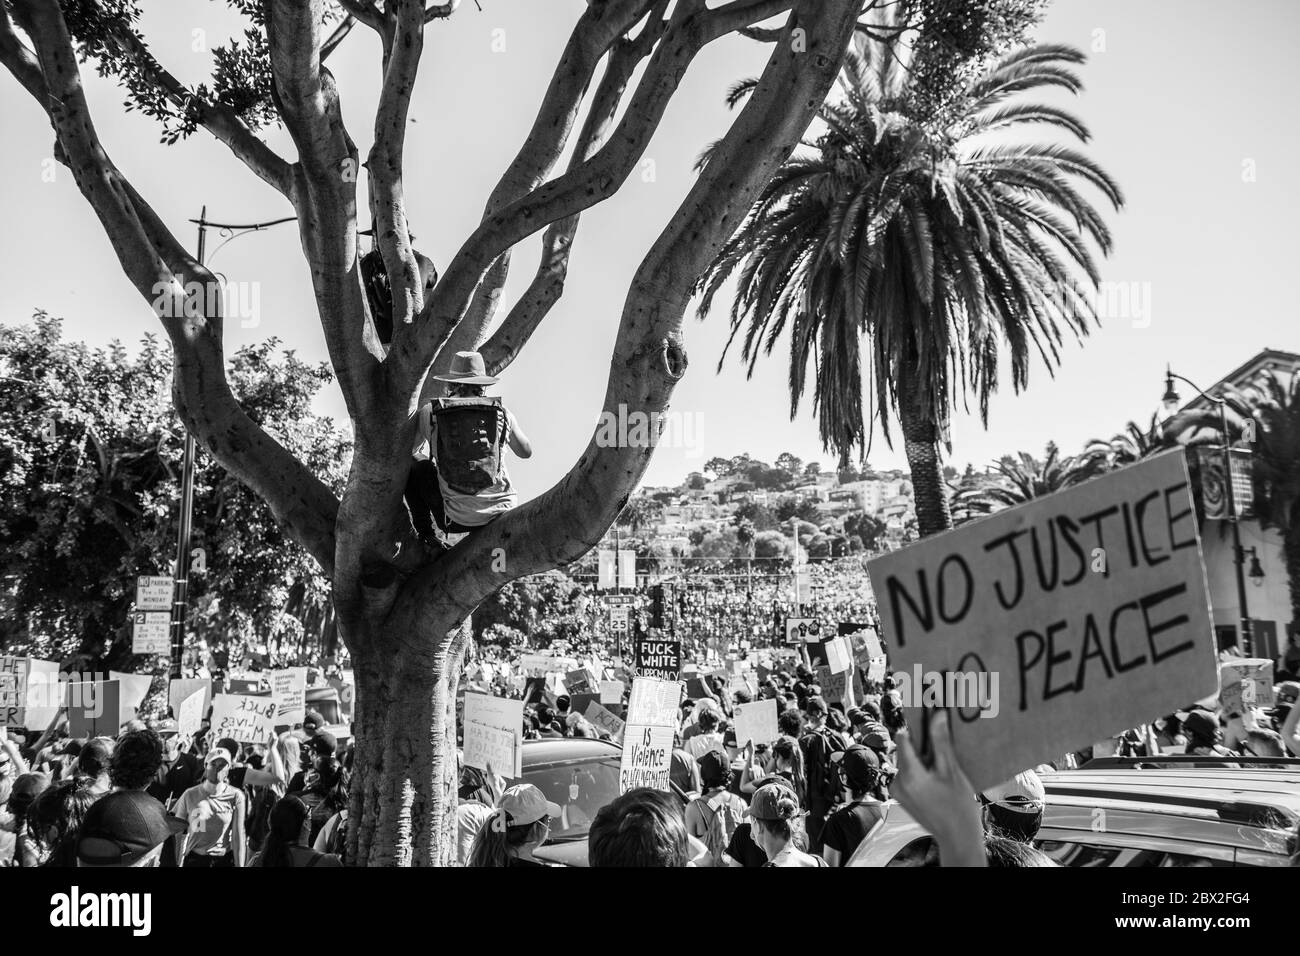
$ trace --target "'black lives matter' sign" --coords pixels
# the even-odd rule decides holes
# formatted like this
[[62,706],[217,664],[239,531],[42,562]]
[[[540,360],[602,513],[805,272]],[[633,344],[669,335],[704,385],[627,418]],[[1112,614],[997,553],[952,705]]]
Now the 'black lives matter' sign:
[[680,680],[681,668],[681,642],[647,637],[636,640],[635,653],[637,673],[642,676],[673,680]]
[[[908,706],[949,707],[958,757],[975,787],[981,789],[1217,692],[1217,671],[1204,568],[1186,465],[1178,449],[869,561],[868,568],[890,654],[890,664]],[[962,699],[963,683],[982,692]]]

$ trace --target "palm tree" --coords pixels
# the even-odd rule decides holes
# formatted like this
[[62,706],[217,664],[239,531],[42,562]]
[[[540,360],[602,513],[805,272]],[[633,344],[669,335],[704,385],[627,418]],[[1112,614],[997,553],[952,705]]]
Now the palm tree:
[[1207,419],[1197,411],[1184,411],[1162,422],[1159,413],[1153,413],[1149,423],[1144,427],[1133,421],[1128,422],[1123,431],[1108,439],[1093,439],[1087,443],[1081,457],[1092,460],[1098,473],[1125,467],[1174,448],[1198,446],[1222,442],[1218,435],[1218,417],[1214,416],[1211,432],[1207,432]]
[[[866,45],[869,60],[850,52],[838,86],[840,94],[819,111],[825,130],[807,152],[787,161],[762,192],[752,211],[701,278],[699,316],[707,316],[715,295],[734,273],[738,281],[727,351],[743,327],[742,356],[751,375],[760,352],[770,354],[784,331],[790,330],[789,387],[793,418],[805,390],[807,365],[814,362],[813,402],[823,446],[846,462],[856,448],[865,459],[868,429],[862,410],[865,393],[889,443],[888,410],[900,424],[913,481],[920,531],[928,535],[952,526],[937,447],[957,402],[973,394],[986,425],[989,397],[999,384],[999,356],[1005,347],[1016,392],[1027,385],[1031,351],[1039,352],[1050,372],[1058,362],[1063,326],[1080,338],[1096,320],[1090,295],[1100,279],[1089,241],[1108,254],[1112,240],[1102,217],[1075,185],[1090,183],[1117,209],[1124,202],[1116,182],[1090,158],[1067,146],[1008,137],[1031,123],[1046,124],[1087,142],[1084,124],[1064,109],[1012,99],[1018,93],[1054,86],[1078,93],[1083,84],[1069,66],[1084,62],[1083,53],[1062,45],[1038,45],[1011,52],[971,84],[942,122],[921,122],[908,107],[912,79],[892,49]],[[864,392],[863,364],[875,385]]]
[[1056,444],[1049,442],[1042,461],[1025,452],[1005,456],[993,466],[996,480],[982,485],[964,484],[953,496],[952,508],[965,521],[1018,505],[1076,485],[1099,474],[1099,462],[1087,456],[1061,458]]

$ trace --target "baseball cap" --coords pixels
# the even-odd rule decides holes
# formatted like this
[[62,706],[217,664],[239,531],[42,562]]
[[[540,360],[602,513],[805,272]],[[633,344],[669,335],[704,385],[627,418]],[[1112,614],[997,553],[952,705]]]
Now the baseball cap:
[[179,726],[176,720],[169,718],[163,718],[154,722],[152,728],[160,737],[175,735],[179,733]]
[[530,784],[520,784],[506,789],[497,802],[497,811],[502,814],[503,826],[523,826],[530,825],[547,816],[554,818],[560,817],[562,812],[558,805],[547,800],[540,789]]
[[86,813],[77,847],[78,859],[84,864],[92,866],[118,866],[129,865],[160,845],[172,834],[185,832],[187,822],[168,816],[160,802],[143,791],[124,790],[110,793],[97,800]]
[[326,731],[319,731],[305,742],[305,746],[323,756],[333,755],[337,748],[337,740],[334,735]]
[[89,776],[98,776],[107,770],[113,747],[112,741],[108,738],[102,737],[96,737],[86,742],[81,748],[78,754],[77,770]]
[[1037,773],[1032,770],[1026,770],[996,786],[985,790],[982,795],[985,801],[1005,808],[1022,812],[1033,813],[1041,810],[1045,801],[1045,788]]
[[867,723],[869,719],[863,710],[855,706],[848,709],[846,715],[851,725],[856,727]]
[[1275,689],[1275,695],[1276,705],[1283,706],[1294,706],[1297,700],[1300,699],[1300,682],[1294,681],[1286,681],[1277,685]]
[[728,778],[730,771],[730,761],[727,756],[716,750],[709,750],[697,759],[701,781],[706,786],[711,785],[723,785]]
[[827,714],[828,708],[823,698],[819,696],[813,696],[808,699],[804,709],[810,714]]
[[326,723],[323,716],[317,711],[313,710],[307,710],[304,716],[303,725],[304,729],[309,725],[316,727],[322,726]]
[[839,764],[845,778],[854,790],[866,790],[870,788],[881,771],[892,772],[892,766],[869,747],[862,744],[853,744],[848,750],[832,754],[831,759],[833,763]]
[[204,758],[204,765],[206,766],[218,759],[224,759],[228,766],[233,766],[235,759],[234,754],[222,746],[216,746],[209,750]]
[[751,799],[750,815],[756,819],[767,821],[788,820],[800,815],[798,800],[792,787],[783,780],[768,782],[757,788]]

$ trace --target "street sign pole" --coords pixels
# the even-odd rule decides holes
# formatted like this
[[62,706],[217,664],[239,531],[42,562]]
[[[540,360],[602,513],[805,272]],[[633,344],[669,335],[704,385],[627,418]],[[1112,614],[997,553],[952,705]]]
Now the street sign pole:
[[[171,679],[180,679],[182,675],[182,660],[185,637],[185,623],[188,606],[188,578],[190,570],[190,558],[196,445],[192,433],[186,428],[175,574],[175,587],[172,620],[170,667]],[[206,205],[201,212],[198,228],[197,262],[202,265],[205,257],[206,237]]]

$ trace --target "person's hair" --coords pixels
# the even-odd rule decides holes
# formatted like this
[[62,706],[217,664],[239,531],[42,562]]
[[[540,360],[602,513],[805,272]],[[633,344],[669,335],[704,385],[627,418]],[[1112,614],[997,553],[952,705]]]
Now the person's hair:
[[718,764],[710,764],[706,773],[705,768],[701,765],[701,787],[707,790],[717,788],[725,789],[729,787],[734,775],[728,763],[722,762]]
[[109,778],[114,787],[127,790],[137,790],[145,787],[153,781],[164,762],[163,747],[161,739],[156,732],[146,729],[128,731],[120,737],[110,758],[109,767]]
[[307,790],[323,797],[326,806],[333,812],[337,812],[348,807],[348,794],[349,774],[333,755],[320,756],[315,762],[315,768],[319,777]]
[[985,848],[989,867],[1004,868],[1051,867],[1057,866],[1045,853],[1028,843],[1015,840],[991,832],[985,834]]
[[289,795],[279,800],[271,810],[267,832],[259,863],[260,867],[292,867],[292,862],[290,847],[298,844],[311,813],[306,804],[296,796]]
[[797,737],[802,729],[802,718],[800,712],[793,708],[788,708],[781,713],[778,718],[778,728],[780,733],[792,737]]
[[705,710],[700,713],[697,721],[701,731],[706,733],[711,732],[717,728],[719,719],[717,714],[711,710]]
[[648,788],[634,788],[600,809],[591,825],[588,834],[588,863],[590,867],[684,867],[690,859],[688,835],[680,803],[669,793]]
[[803,752],[797,740],[790,736],[783,735],[778,738],[773,745],[773,752],[777,758],[790,764],[792,781],[797,797],[801,803],[806,802],[806,790],[807,784]]
[[751,819],[754,826],[761,827],[763,831],[772,834],[785,841],[792,839],[794,832],[792,821],[796,820],[799,814],[799,805],[793,797],[784,791],[777,800],[776,809],[780,819],[772,820],[763,820],[756,817]]
[[827,725],[831,730],[842,733],[850,731],[851,727],[845,714],[840,710],[831,706],[826,716],[826,721]]
[[[28,833],[34,842],[49,853],[46,866],[76,866],[76,847],[85,817],[98,795],[91,791],[92,778],[75,777],[54,784],[37,797],[25,816]],[[52,828],[55,832],[52,838],[48,833]]]
[[486,395],[486,386],[481,384],[462,383],[449,383],[449,393],[451,396],[474,397]]
[[871,697],[866,697],[859,705],[859,709],[863,711],[867,716],[877,721],[883,723],[879,698]]
[[301,763],[301,745],[298,739],[291,733],[287,732],[280,735],[269,754],[270,770],[281,784],[286,787],[297,771]]
[[[112,750],[112,741],[108,738],[95,738],[86,743],[79,751],[76,757],[75,766],[77,774],[97,779],[108,771],[111,762]],[[98,740],[104,742],[106,746],[90,746]]]
[[887,694],[881,700],[881,721],[889,731],[893,735],[906,726],[906,717],[900,702],[895,696]]
[[506,827],[503,834],[492,828],[493,820],[490,816],[475,836],[467,866],[472,867],[506,867],[518,848],[531,843],[540,843],[545,836],[550,817],[544,817],[530,824]]

